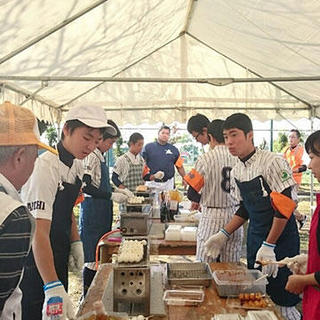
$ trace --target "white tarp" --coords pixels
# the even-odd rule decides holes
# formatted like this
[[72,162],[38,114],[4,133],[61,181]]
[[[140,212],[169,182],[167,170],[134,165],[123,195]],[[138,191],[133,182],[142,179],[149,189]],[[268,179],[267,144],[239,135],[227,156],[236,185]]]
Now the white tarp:
[[[40,118],[50,120],[63,118],[63,113],[76,104],[90,102],[103,106],[109,117],[121,124],[129,122],[134,124],[160,122],[185,121],[189,116],[197,112],[205,113],[210,117],[224,117],[236,111],[247,112],[254,118],[259,120],[310,117],[319,113],[317,109],[320,99],[320,82],[280,82],[275,85],[268,83],[244,83],[215,86],[209,84],[181,83],[149,83],[62,81],[10,81],[1,76],[39,76],[90,77],[158,78],[238,78],[320,76],[319,57],[320,28],[318,24],[320,14],[319,1],[279,0],[275,2],[271,1],[235,0],[229,1],[207,0],[145,0],[133,1],[119,0],[97,1],[97,6],[84,14],[85,9],[94,5],[96,1],[33,0],[0,0],[1,18],[0,50],[0,100],[10,100],[32,108]],[[81,12],[82,15],[60,29],[55,28]],[[27,49],[23,46],[39,37]]]

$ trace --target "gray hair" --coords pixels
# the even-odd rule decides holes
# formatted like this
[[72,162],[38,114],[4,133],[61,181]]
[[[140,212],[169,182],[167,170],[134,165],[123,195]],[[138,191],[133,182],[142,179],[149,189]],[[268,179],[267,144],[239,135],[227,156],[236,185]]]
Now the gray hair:
[[19,149],[24,147],[28,153],[31,151],[31,147],[33,147],[36,145],[23,145],[19,146],[0,146],[0,165],[4,165],[14,154],[14,153],[18,151]]

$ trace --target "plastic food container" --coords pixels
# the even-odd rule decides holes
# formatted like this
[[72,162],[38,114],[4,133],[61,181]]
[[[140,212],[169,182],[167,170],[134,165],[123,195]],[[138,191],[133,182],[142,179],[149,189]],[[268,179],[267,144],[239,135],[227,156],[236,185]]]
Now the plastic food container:
[[248,311],[247,315],[247,319],[250,320],[277,320],[278,318],[273,311],[266,310],[262,310],[260,311]]
[[214,320],[240,320],[245,319],[238,314],[234,313],[227,313],[225,314],[217,314],[211,319]]
[[164,292],[163,301],[168,305],[172,305],[191,306],[196,306],[203,302],[204,298],[204,291],[202,290],[167,290]]
[[241,293],[252,293],[261,292],[262,294],[266,293],[266,287],[267,281],[265,278],[258,281],[259,282],[253,282],[257,279],[263,275],[259,270],[217,270],[213,272],[213,278],[216,284],[217,291],[219,296],[226,297],[224,296],[237,297]]
[[165,240],[173,241],[177,241],[181,240],[181,232],[182,226],[180,225],[169,225],[165,232]]
[[184,241],[196,241],[197,227],[184,227],[181,231],[181,239]]

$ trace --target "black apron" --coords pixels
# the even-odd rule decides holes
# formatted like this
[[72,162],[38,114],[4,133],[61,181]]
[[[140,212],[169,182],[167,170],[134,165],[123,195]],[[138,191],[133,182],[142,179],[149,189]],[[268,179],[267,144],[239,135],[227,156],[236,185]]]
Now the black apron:
[[[72,184],[64,182],[62,184],[62,188],[58,189],[53,206],[52,219],[50,233],[50,238],[54,259],[55,268],[59,279],[62,283],[67,291],[68,287],[68,259],[70,251],[70,241],[73,207],[78,196],[81,186],[81,180],[77,177],[76,183]],[[22,306],[22,320],[42,320],[42,308],[44,301],[43,282],[36,266],[32,250],[28,256],[23,279],[20,286],[23,293]]]
[[[249,214],[249,219],[247,239],[247,263],[249,269],[253,269],[257,252],[269,234],[273,222],[274,214],[274,209],[272,208],[270,196],[271,191],[269,186],[262,176],[259,176],[250,181],[240,182],[236,179],[236,183],[239,188],[244,205]],[[267,293],[277,305],[289,307],[297,304],[300,300],[299,296],[292,294],[285,290],[286,283],[291,272],[286,266],[278,269],[278,274],[276,278],[268,277]],[[298,254],[300,245],[299,236],[294,216],[292,214],[276,244],[275,251],[276,259],[280,260],[286,257],[292,257]]]

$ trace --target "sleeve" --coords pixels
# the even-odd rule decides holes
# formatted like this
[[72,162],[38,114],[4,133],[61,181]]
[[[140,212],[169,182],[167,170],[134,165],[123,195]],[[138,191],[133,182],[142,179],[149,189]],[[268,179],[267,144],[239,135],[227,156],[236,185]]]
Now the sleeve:
[[204,164],[203,157],[200,157],[197,161],[194,168],[187,174],[184,176],[184,180],[198,193],[200,192],[203,187],[205,182],[205,177],[204,179],[205,173],[205,168]]
[[11,213],[0,226],[0,284],[1,282],[0,291],[0,316],[6,301],[18,285],[31,244],[31,235],[32,225],[29,216],[25,207],[21,206]]
[[148,144],[145,146],[144,147],[141,154],[143,158],[147,163],[148,159],[148,156],[147,152]]
[[275,217],[287,219],[289,219],[294,211],[296,207],[296,203],[293,199],[292,201],[292,196],[291,187],[288,187],[280,193],[274,192],[274,191],[270,194],[272,205],[275,211]]
[[176,159],[175,165],[177,168],[181,168],[183,165],[183,161],[184,163],[183,157],[182,159],[180,155],[179,154],[177,161]]
[[240,201],[240,205],[236,212],[235,211],[235,215],[236,215],[246,220],[250,219],[249,218],[249,216],[248,212],[243,203],[243,201]]
[[191,201],[195,202],[200,203],[201,195],[194,189],[190,186],[189,186],[187,194],[187,198]]
[[123,182],[126,178],[129,172],[129,166],[127,160],[122,156],[118,158],[113,168],[113,172],[115,172],[118,176],[119,180]]
[[32,174],[26,184],[22,187],[21,192],[21,198],[26,205],[30,212],[35,218],[42,219],[52,220],[52,215],[53,205],[57,192],[59,184],[60,175],[59,170],[59,160],[58,156],[54,156],[55,158],[48,159],[38,158],[36,161],[34,169]]
[[119,185],[124,184],[120,181],[119,176],[116,172],[113,172],[112,175],[112,180],[113,184],[117,187],[119,187]]
[[295,185],[296,183],[292,175],[292,171],[287,162],[284,158],[277,156],[271,162],[267,168],[266,172],[265,177],[270,188],[273,191],[280,193],[287,188]]

